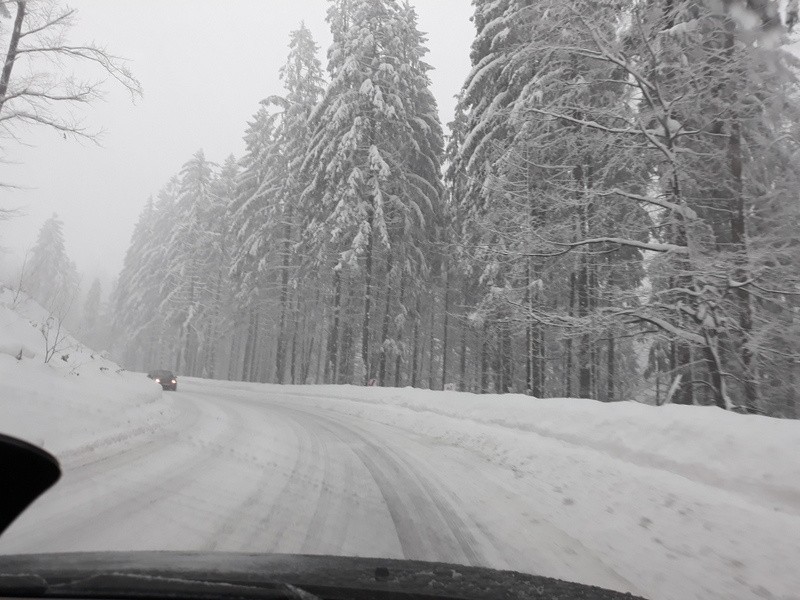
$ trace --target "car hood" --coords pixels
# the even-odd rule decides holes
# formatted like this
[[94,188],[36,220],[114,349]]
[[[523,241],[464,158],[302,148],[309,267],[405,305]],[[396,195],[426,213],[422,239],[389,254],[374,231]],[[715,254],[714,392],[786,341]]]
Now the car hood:
[[[358,591],[348,597],[377,598],[397,598],[399,594],[472,599],[482,598],[585,600],[603,600],[634,599],[630,595],[589,586],[515,572],[431,562],[349,557],[266,554],[166,552],[100,552],[17,555],[0,555],[0,576],[33,576],[54,584],[107,575],[140,575],[198,581],[248,585],[286,583],[314,594],[331,596],[331,592]],[[154,579],[152,592],[158,593],[158,579]]]

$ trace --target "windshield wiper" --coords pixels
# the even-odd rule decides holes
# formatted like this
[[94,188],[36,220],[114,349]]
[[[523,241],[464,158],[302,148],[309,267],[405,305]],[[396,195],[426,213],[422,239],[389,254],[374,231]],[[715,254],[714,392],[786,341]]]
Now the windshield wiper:
[[66,582],[61,581],[50,583],[38,575],[0,575],[0,596],[79,598],[90,598],[99,597],[124,600],[130,599],[165,598],[180,600],[212,600],[222,598],[226,600],[321,600],[316,596],[290,584],[274,583],[251,585],[135,574],[111,574],[94,575]]

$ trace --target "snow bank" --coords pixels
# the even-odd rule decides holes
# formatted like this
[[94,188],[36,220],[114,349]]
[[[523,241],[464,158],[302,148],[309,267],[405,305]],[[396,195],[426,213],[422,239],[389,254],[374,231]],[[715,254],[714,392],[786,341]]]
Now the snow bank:
[[[335,399],[440,416],[534,434],[597,451],[636,465],[660,469],[694,481],[742,495],[759,502],[767,502],[786,512],[800,514],[800,421],[736,414],[713,407],[692,407],[673,405],[659,407],[629,402],[608,404],[586,399],[537,399],[517,394],[494,395],[424,390],[351,386],[267,386],[263,389],[322,399]],[[467,430],[455,424],[447,436],[459,435],[465,445],[491,453],[492,440],[480,439],[464,440]],[[387,414],[380,420],[399,425],[407,421],[400,416]]]
[[[161,389],[142,375],[126,372],[116,364],[85,347],[67,332],[62,330],[52,358],[45,364],[46,344],[42,329],[51,317],[39,304],[23,295],[16,297],[12,290],[0,287],[0,432],[24,439],[58,454],[61,459],[69,461],[71,456],[91,452],[94,446],[130,438],[159,425],[171,410],[160,403]],[[55,331],[51,330],[51,348]],[[50,323],[54,328],[58,324],[51,319]]]

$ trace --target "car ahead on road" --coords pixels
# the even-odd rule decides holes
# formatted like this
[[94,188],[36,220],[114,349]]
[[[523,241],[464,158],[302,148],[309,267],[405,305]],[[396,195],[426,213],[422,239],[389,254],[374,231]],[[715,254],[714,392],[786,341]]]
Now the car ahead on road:
[[177,391],[177,378],[171,371],[165,370],[156,370],[148,373],[148,377],[161,385],[163,390]]
[[[78,553],[0,555],[0,598],[48,598],[82,600],[452,600],[504,599],[508,600],[637,600],[634,596],[601,588],[515,572],[434,562],[352,557],[204,552],[94,552]],[[43,450],[17,439],[0,435],[0,533],[39,496],[61,477],[59,461]]]

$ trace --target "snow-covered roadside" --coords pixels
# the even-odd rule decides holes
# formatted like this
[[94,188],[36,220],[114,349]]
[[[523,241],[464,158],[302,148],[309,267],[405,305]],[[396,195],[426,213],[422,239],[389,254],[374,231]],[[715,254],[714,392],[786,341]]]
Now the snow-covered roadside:
[[[669,472],[699,483],[742,495],[779,510],[800,515],[800,421],[738,415],[712,407],[652,406],[630,402],[607,404],[585,399],[536,399],[516,394],[501,395],[353,386],[271,386],[267,384],[219,382],[229,390],[232,386],[250,390],[255,384],[266,391],[330,400],[337,399],[382,407],[378,414],[390,407],[421,413],[524,432],[596,450],[625,462]],[[401,426],[409,422],[404,411],[386,413],[380,421]],[[489,450],[476,440],[470,446]],[[323,407],[341,406],[324,403]]]
[[170,404],[161,402],[161,388],[140,374],[126,372],[114,363],[85,347],[65,331],[57,351],[48,364],[44,363],[45,341],[41,328],[50,315],[34,301],[24,297],[15,299],[12,290],[0,288],[0,432],[24,439],[56,453],[63,463],[84,458],[100,446],[106,448],[118,441],[145,434],[171,419],[172,409]]
[[333,386],[292,387],[203,381],[204,386],[220,386],[220,396],[258,392],[274,397],[293,396],[297,405],[316,412],[323,410],[391,425],[450,445],[468,449],[517,478],[518,492],[540,518],[569,534],[654,600],[777,598],[786,600],[800,598],[800,506],[797,450],[800,446],[800,423],[728,414],[719,410],[677,406],[664,409],[630,404],[606,405],[584,400],[540,400],[511,396],[476,396],[460,393]]

